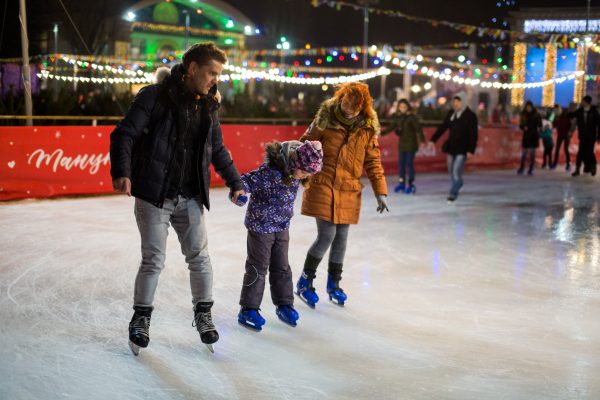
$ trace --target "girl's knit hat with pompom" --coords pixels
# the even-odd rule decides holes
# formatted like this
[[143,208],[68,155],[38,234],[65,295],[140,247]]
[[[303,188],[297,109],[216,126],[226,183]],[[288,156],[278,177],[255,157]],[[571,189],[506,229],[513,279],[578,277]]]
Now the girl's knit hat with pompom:
[[294,156],[290,157],[290,170],[294,170],[298,169],[313,174],[321,171],[323,163],[323,152],[321,142],[317,141],[306,141],[295,148],[295,152]]

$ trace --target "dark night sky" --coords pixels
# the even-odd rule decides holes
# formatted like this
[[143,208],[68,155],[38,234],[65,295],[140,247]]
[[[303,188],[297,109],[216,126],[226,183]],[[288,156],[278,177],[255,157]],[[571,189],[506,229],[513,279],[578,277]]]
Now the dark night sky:
[[[362,13],[344,7],[341,12],[324,5],[314,9],[310,4],[310,0],[228,0],[229,3],[237,8],[266,31],[266,37],[262,38],[262,46],[272,47],[278,35],[286,35],[294,47],[300,47],[308,42],[315,46],[359,45],[362,41]],[[455,1],[433,0],[381,0],[377,7],[384,9],[395,9],[412,15],[492,27],[502,27],[491,22],[492,17],[502,17],[502,10],[496,7],[497,0],[467,0]],[[383,16],[371,16],[370,43],[383,43],[398,44],[408,42],[416,44],[440,44],[459,41],[476,40],[489,40],[464,35],[448,28],[434,28],[427,24],[408,22],[402,19]],[[14,0],[5,0],[0,3],[0,18],[6,11],[6,17],[1,28],[0,57],[20,56],[20,46],[18,16],[18,2]],[[50,23],[44,13],[47,5],[58,0],[27,0],[30,37],[35,37],[35,30],[46,29]],[[586,6],[586,0],[517,0],[517,7]],[[116,15],[121,15],[128,5],[135,4],[135,0],[117,2],[121,9],[115,11]],[[82,0],[63,0],[69,9],[75,4],[81,5]],[[600,0],[592,0],[592,6],[600,6]]]
[[[259,1],[237,0],[227,1],[236,7],[256,23],[262,26],[273,36],[284,34],[294,43],[301,45],[307,42],[319,46],[358,45],[362,43],[362,13],[345,7],[340,12],[325,5],[315,9],[310,4],[310,0],[265,0]],[[376,7],[384,9],[395,9],[411,15],[477,25],[501,27],[493,24],[491,20],[494,16],[499,17],[506,8],[500,9],[496,6],[497,0],[467,0],[455,1],[433,0],[413,0],[409,1],[391,0],[381,0]],[[431,44],[470,40],[474,36],[467,36],[448,28],[434,28],[427,24],[409,22],[402,19],[383,16],[371,16],[370,43],[400,43],[411,42],[417,44]],[[585,7],[587,0],[517,0],[517,6],[523,7],[578,6]],[[592,0],[592,6],[600,4],[600,0]]]

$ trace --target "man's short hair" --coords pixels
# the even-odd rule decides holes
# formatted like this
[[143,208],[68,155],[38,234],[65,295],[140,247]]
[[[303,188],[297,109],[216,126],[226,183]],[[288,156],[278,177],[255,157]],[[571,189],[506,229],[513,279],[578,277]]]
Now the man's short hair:
[[227,63],[227,57],[224,51],[220,49],[212,42],[208,42],[206,43],[197,43],[190,47],[183,55],[182,59],[184,67],[187,69],[192,62],[196,62],[200,66],[208,65],[212,59],[213,60],[223,64]]
[[586,95],[582,100],[589,104],[593,103],[592,102],[592,97],[588,95]]

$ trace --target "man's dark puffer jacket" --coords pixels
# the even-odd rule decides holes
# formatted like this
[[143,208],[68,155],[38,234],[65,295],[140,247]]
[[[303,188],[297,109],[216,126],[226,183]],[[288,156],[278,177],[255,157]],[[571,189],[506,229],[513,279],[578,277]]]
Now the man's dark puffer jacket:
[[[111,173],[113,180],[122,177],[130,178],[132,183],[132,195],[162,208],[170,179],[173,171],[175,150],[180,134],[178,127],[178,93],[183,72],[183,66],[179,64],[172,68],[171,76],[162,83],[145,87],[138,93],[125,117],[112,133],[110,147]],[[208,95],[203,97],[200,101],[201,122],[200,127],[200,145],[196,169],[198,173],[199,184],[203,205],[209,210],[210,163],[214,166],[215,170],[224,180],[229,188],[234,191],[241,190],[243,186],[238,172],[223,142],[221,128],[217,113],[219,105],[216,99],[216,85]]]

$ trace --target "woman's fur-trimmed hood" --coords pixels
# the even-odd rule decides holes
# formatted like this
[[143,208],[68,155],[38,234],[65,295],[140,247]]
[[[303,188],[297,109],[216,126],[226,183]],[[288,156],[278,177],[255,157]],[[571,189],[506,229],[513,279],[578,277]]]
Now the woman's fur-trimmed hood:
[[[314,124],[321,132],[327,128],[338,130],[345,129],[344,125],[335,117],[335,108],[339,105],[335,98],[327,100],[321,104],[314,121]],[[374,131],[377,136],[380,132],[380,126],[377,114],[374,109],[371,108],[365,112],[363,112],[356,118],[360,118],[360,120],[355,127],[354,132],[349,133],[352,134],[359,129],[366,129]]]

